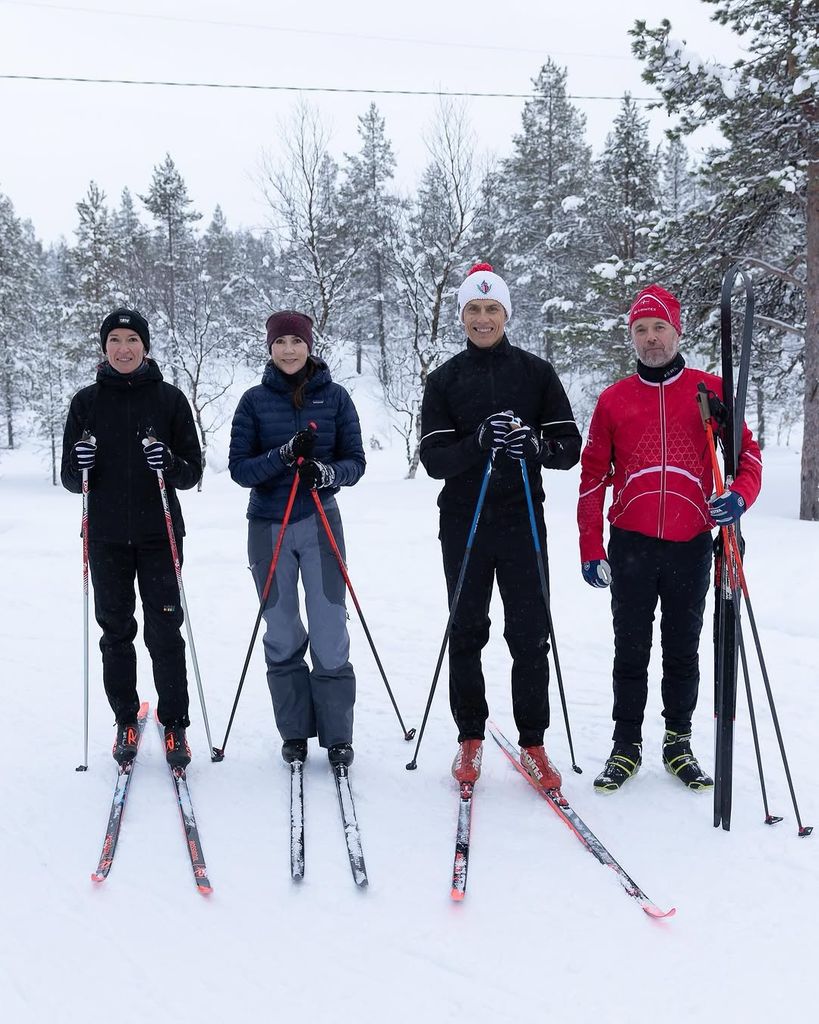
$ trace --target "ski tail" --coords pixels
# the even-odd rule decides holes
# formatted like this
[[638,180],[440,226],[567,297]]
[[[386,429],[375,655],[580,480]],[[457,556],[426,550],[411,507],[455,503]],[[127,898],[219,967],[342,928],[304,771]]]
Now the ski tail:
[[[130,783],[137,755],[119,767],[107,826],[101,853],[96,871],[92,873],[91,878],[94,882],[100,883],[106,879],[110,871],[117,846],[128,793],[130,788]],[[138,733],[137,750],[139,750],[149,711],[149,702],[143,702],[140,707],[137,718]]]
[[354,881],[359,888],[365,888],[368,884],[368,879],[361,841],[361,837],[356,815],[352,792],[349,780],[348,766],[343,764],[337,764],[332,766],[351,869]]
[[472,807],[474,784],[470,782],[460,782],[459,807],[451,890],[450,894],[452,899],[456,901],[462,901],[466,893],[467,877],[469,861]]
[[[209,895],[212,891],[206,864],[202,850],[199,831],[193,809],[185,768],[168,765],[176,795],[195,883],[198,891],[204,895]],[[156,715],[156,722],[164,745],[164,728]]]
[[676,912],[676,908],[664,911],[655,905],[572,808],[564,795],[558,791],[550,791],[537,784],[520,763],[518,751],[504,735],[495,723],[491,721],[487,723],[490,734],[514,767],[550,806],[592,855],[603,865],[611,869],[617,877],[619,883],[626,893],[635,900],[644,912],[652,918],[659,919],[673,916]]
[[300,881],[304,878],[305,863],[304,818],[303,775],[304,762],[300,760],[295,760],[290,763],[290,854],[291,876],[294,881]]

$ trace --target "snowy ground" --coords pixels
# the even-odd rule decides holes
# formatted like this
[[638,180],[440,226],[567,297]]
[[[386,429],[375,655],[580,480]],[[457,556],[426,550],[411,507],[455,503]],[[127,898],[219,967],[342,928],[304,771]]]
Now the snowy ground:
[[[414,774],[403,768],[410,756],[353,609],[351,629],[359,687],[353,781],[371,884],[363,894],[353,887],[327,762],[314,747],[306,773],[307,828],[306,879],[298,888],[289,880],[287,771],[280,761],[259,643],[223,764],[210,764],[198,706],[190,736],[196,757],[188,773],[215,893],[203,899],[193,885],[171,786],[154,729],[146,734],[115,865],[103,886],[92,884],[114,779],[111,717],[102,693],[93,629],[90,770],[80,775],[82,692],[79,498],[50,486],[39,456],[27,450],[4,454],[0,463],[0,652],[3,680],[3,742],[0,751],[0,869],[7,880],[0,933],[0,1003],[4,1020],[16,1024],[226,1020],[501,1022],[527,1017],[565,1023],[640,1021],[656,1014],[664,1023],[796,1019],[818,996],[815,931],[819,900],[819,836],[799,840],[760,685],[757,692],[771,809],[786,818],[776,829],[764,826],[744,697],[740,697],[732,832],[711,827],[711,801],[685,792],[661,767],[658,679],[654,668],[642,773],[616,798],[596,797],[590,784],[609,748],[611,643],[607,595],[587,588],[579,575],[574,517],[577,471],[547,479],[554,612],[581,776],[567,774],[565,789],[576,809],[659,905],[678,907],[677,917],[658,924],[646,918],[489,742],[476,801],[468,895],[461,906],[449,901],[457,793],[448,771],[456,740],[442,684]],[[447,615],[434,509],[438,485],[424,477],[408,482],[398,444],[370,454],[366,477],[341,497],[351,577],[408,725],[420,721]],[[745,521],[748,574],[804,821],[819,824],[810,780],[819,718],[819,631],[815,590],[819,526],[797,521],[799,455],[784,449],[767,451],[764,494]],[[202,492],[182,496],[187,526],[185,582],[215,741],[222,737],[255,614],[254,592],[245,565],[245,495],[224,472],[212,471]],[[500,607],[484,662],[494,716],[514,739]],[[699,753],[711,765],[710,659],[705,655],[703,697],[695,724]],[[568,755],[557,696],[548,748],[566,772]],[[363,399],[365,436],[389,436],[373,405]],[[146,654],[140,651],[142,697],[154,701]]]

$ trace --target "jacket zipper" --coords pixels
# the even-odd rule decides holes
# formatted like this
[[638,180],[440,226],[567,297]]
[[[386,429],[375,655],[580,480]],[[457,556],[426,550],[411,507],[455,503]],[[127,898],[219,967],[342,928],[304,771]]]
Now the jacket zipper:
[[659,410],[660,426],[661,460],[660,498],[658,514],[658,538],[663,538],[667,481],[667,452],[666,419],[664,401],[664,382],[661,382],[659,388]]

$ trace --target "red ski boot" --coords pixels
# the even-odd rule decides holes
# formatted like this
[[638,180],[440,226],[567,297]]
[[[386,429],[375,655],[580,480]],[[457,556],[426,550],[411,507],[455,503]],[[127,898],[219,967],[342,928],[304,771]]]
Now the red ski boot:
[[480,775],[483,743],[482,739],[469,739],[459,743],[458,751],[452,765],[452,775],[460,783],[475,783]]
[[550,762],[543,746],[521,747],[520,763],[527,772],[538,785],[547,790],[559,790],[562,781],[560,773]]

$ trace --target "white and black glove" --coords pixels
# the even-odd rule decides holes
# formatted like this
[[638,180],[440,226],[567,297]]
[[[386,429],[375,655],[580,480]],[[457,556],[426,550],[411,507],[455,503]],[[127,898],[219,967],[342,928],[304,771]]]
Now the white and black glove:
[[477,429],[476,438],[479,448],[485,452],[502,447],[504,440],[515,421],[513,411],[506,411],[494,413],[483,420]]
[[527,425],[520,425],[506,434],[503,443],[503,450],[506,455],[517,460],[536,460],[541,454],[541,443],[533,430]]
[[73,447],[73,454],[78,470],[90,470],[94,467],[97,449],[95,437],[89,436],[75,443]]
[[584,580],[591,586],[598,588],[604,588],[609,586],[611,581],[611,573],[610,566],[607,560],[603,559],[594,559],[582,563],[581,570]]
[[319,489],[332,487],[335,481],[335,471],[333,467],[320,462],[309,460],[298,465],[298,472],[301,480],[309,489]]
[[148,466],[151,470],[167,472],[172,468],[174,461],[174,456],[168,447],[162,442],[155,439],[151,439],[145,438],[143,442],[144,453]]
[[316,433],[310,429],[305,429],[298,432],[287,442],[278,449],[279,454],[285,466],[291,467],[300,458],[311,459],[316,439]]

